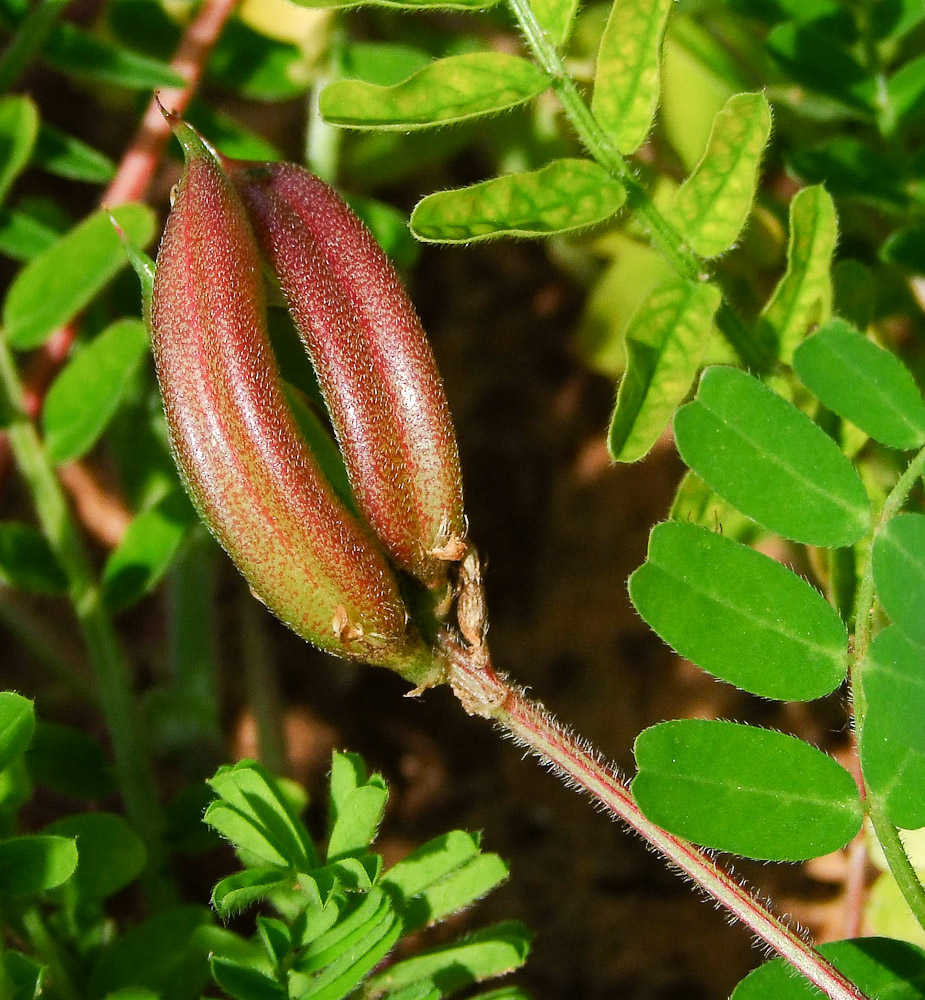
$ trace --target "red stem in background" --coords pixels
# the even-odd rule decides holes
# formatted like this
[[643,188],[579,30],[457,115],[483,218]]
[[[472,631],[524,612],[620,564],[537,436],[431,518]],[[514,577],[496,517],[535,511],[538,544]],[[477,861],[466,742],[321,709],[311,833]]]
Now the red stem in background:
[[801,937],[799,933],[776,917],[754,895],[711,859],[706,852],[656,826],[641,813],[628,786],[611,765],[605,765],[583,741],[558,723],[539,703],[533,701],[493,669],[485,645],[468,646],[446,634],[443,638],[450,684],[467,713],[492,719],[499,728],[543,761],[568,784],[579,787],[646,840],[670,862],[691,879],[832,1000],[866,1000],[865,995]]
[[[143,198],[147,192],[171,134],[170,126],[159,109],[156,100],[151,99],[132,142],[119,163],[115,175],[101,197],[100,204],[109,208]],[[170,66],[187,81],[185,86],[161,90],[159,97],[164,105],[179,114],[184,111],[198,87],[210,52],[239,0],[206,0],[182,37]],[[58,370],[66,360],[78,330],[78,324],[73,322],[56,331],[37,353],[30,364],[24,379],[23,406],[30,419],[36,419],[41,411],[45,393]],[[8,442],[4,434],[0,439],[0,480],[5,476],[10,456]]]

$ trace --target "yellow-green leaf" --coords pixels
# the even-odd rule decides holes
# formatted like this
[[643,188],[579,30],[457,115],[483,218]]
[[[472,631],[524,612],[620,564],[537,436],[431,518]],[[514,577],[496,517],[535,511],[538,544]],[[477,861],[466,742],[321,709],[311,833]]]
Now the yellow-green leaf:
[[320,111],[327,121],[346,127],[361,129],[416,129],[462,121],[472,118],[504,111],[530,100],[544,91],[550,85],[547,75],[533,63],[519,57],[499,52],[476,52],[444,58],[423,67],[401,83],[391,86],[382,86],[358,80],[339,80],[329,85],[321,94]]
[[12,183],[28,163],[37,137],[39,125],[39,113],[32,100],[24,96],[8,96],[0,99],[0,202],[4,199]]
[[652,124],[659,97],[661,48],[671,0],[616,0],[601,39],[592,102],[592,112],[604,128],[611,133],[620,151],[626,154],[634,152],[644,141]]
[[770,106],[762,93],[746,93],[733,95],[715,118],[703,157],[677,193],[669,215],[691,248],[703,257],[714,257],[729,249],[738,237],[746,221],[754,199],[762,155],[770,134],[771,122]]
[[620,209],[626,197],[624,188],[601,167],[588,160],[564,159],[554,161],[537,171],[509,174],[465,188],[431,194],[422,199],[412,213],[410,224],[413,234],[422,241],[444,243],[472,242],[500,236],[547,236],[593,225],[608,219]]

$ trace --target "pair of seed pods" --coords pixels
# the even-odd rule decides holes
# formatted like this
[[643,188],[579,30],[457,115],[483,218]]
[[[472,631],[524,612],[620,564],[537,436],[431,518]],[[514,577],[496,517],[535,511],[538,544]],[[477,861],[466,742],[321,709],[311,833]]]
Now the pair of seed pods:
[[[392,668],[418,683],[426,676],[433,655],[409,616],[395,567],[414,580],[435,606],[446,589],[450,566],[466,554],[466,528],[456,441],[442,385],[420,322],[391,265],[367,229],[329,186],[294,164],[237,162],[221,159],[189,125],[174,120],[174,130],[184,149],[185,165],[158,254],[151,307],[152,343],[173,451],[183,482],[201,516],[260,598],[280,619],[309,641],[336,654]],[[353,489],[359,518],[338,499],[302,435],[284,397],[267,330],[264,266],[275,276],[315,370]]]

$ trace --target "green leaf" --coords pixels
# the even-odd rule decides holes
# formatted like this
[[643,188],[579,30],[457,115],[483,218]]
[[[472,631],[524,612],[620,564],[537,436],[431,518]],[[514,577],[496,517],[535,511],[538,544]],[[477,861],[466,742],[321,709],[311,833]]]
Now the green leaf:
[[0,897],[13,897],[30,895],[57,887],[69,879],[77,867],[78,855],[74,839],[45,835],[17,837],[0,842]]
[[761,92],[732,95],[715,118],[703,157],[677,192],[668,217],[677,227],[689,246],[702,257],[714,257],[728,250],[739,236],[751,209],[756,193],[760,163],[771,131],[771,111],[767,100]]
[[600,123],[613,137],[619,151],[627,155],[636,151],[645,140],[653,121],[660,94],[660,68],[662,43],[671,3],[665,0],[615,0],[602,36],[598,54],[591,110]]
[[626,198],[625,189],[602,168],[590,161],[574,159],[553,160],[540,170],[505,175],[464,188],[434,193],[423,198],[414,209],[410,222],[412,233],[423,242],[448,243],[470,243],[505,235],[533,237],[567,232],[604,222],[619,210]]
[[230,90],[237,95],[252,100],[281,101],[298,97],[310,89],[313,83],[312,67],[308,58],[297,45],[276,40],[256,31],[240,20],[231,19],[226,23],[208,60],[206,72],[207,81]]
[[925,441],[925,403],[910,373],[896,356],[876,345],[843,320],[834,319],[800,344],[793,356],[793,365],[798,378],[830,410],[854,424],[871,437],[893,448],[904,449],[919,448]]
[[275,891],[283,887],[290,881],[280,867],[262,866],[236,873],[221,880],[215,887],[212,894],[212,904],[219,916],[225,919],[253,904],[266,898]]
[[762,312],[758,326],[758,335],[772,346],[782,361],[789,364],[796,346],[812,326],[826,323],[831,312],[832,296],[830,269],[838,234],[837,218],[831,197],[821,186],[803,188],[794,197],[790,206],[790,230],[785,273]]
[[669,514],[671,519],[693,524],[721,533],[727,538],[749,545],[754,544],[763,533],[756,524],[721,498],[694,472],[688,470],[677,490]]
[[905,829],[916,829],[925,826],[925,727],[921,724],[925,714],[925,647],[906,638],[896,626],[889,626],[877,635],[870,646],[862,668],[861,682],[866,704],[863,726],[859,736],[861,762],[868,793],[881,800],[891,823]]
[[449,875],[479,855],[479,840],[477,836],[464,831],[456,830],[430,840],[387,870],[380,883],[397,894],[404,904],[412,898]]
[[29,773],[34,781],[51,789],[57,793],[81,799],[96,801],[110,797],[117,791],[112,767],[100,744],[86,731],[68,725],[39,721],[25,758]]
[[800,25],[790,22],[777,26],[768,37],[766,43],[769,50],[792,76],[795,81],[867,116],[871,115],[877,83],[841,41],[823,28],[808,24]]
[[439,989],[435,986],[431,980],[424,980],[394,992],[387,993],[388,1000],[441,1000],[443,995]]
[[4,200],[11,186],[28,163],[38,134],[39,124],[39,112],[31,98],[24,96],[5,96],[0,101],[0,203]]
[[327,854],[328,860],[334,860],[365,851],[374,838],[382,818],[388,797],[387,789],[370,784],[355,789],[344,801],[331,831]]
[[[14,348],[25,349],[39,346],[58,328],[69,321],[92,300],[126,262],[124,250],[110,220],[110,213],[100,210],[82,222],[46,251],[29,262],[16,276],[3,304],[3,323],[8,341]],[[143,204],[127,204],[117,208],[111,213],[134,243],[145,245],[153,238],[155,227],[154,213]]]
[[721,301],[721,295],[714,285],[675,280],[660,287],[644,300],[631,319],[626,334],[627,368],[619,387],[608,433],[608,448],[614,461],[633,462],[643,458],[656,442],[680,403],[684,400],[701,365],[710,340],[714,315]]
[[425,889],[406,903],[402,915],[406,930],[436,923],[448,916],[460,911],[488,894],[508,878],[509,870],[504,861],[495,853],[482,854],[461,866],[441,880]]
[[629,592],[635,608],[652,629],[677,652],[715,676],[760,696],[796,702],[819,697],[835,689],[844,679],[847,670],[848,634],[838,614],[810,584],[771,558],[705,528],[678,521],[661,522],[652,531],[647,560],[629,579]]
[[[817,949],[866,995],[884,1000],[918,1000],[925,992],[925,951],[910,943],[889,938],[865,937],[860,939],[825,943]],[[780,958],[760,966],[739,983],[729,1000],[816,1000],[821,994],[807,979],[794,974],[791,966]]]
[[256,922],[260,939],[274,966],[278,968],[285,962],[288,953],[292,947],[292,934],[290,928],[281,920],[277,918],[258,916]]
[[11,950],[6,950],[2,958],[3,966],[6,976],[13,988],[13,993],[9,1000],[34,1000],[41,995],[44,977],[47,967],[33,958],[17,951]]
[[842,848],[860,829],[863,811],[853,777],[833,759],[799,739],[777,732],[723,721],[703,720],[675,720],[645,729],[636,740],[634,750],[639,771],[630,788],[640,808],[651,821],[676,834],[704,846],[762,860],[805,860]]
[[60,233],[52,226],[28,211],[0,208],[0,253],[15,260],[24,261],[30,260],[48,249],[59,237]]
[[908,637],[920,644],[925,644],[925,617],[922,612],[925,595],[925,515],[914,513],[904,513],[890,519],[876,534],[872,553],[874,578],[878,597],[887,615]]
[[925,55],[921,55],[903,64],[898,71],[889,77],[886,84],[887,108],[883,113],[885,132],[891,134],[897,131],[903,131],[920,122],[925,110]]
[[0,771],[6,769],[17,758],[24,753],[32,740],[36,725],[33,703],[28,699],[14,692],[6,691],[0,693]]
[[109,157],[64,131],[47,123],[42,123],[32,157],[33,164],[52,174],[72,180],[105,185],[115,174],[115,165]]
[[913,275],[925,274],[925,227],[915,224],[894,230],[881,246],[878,255],[885,262],[896,266]]
[[112,324],[74,355],[52,385],[45,402],[42,414],[46,448],[52,462],[59,464],[79,458],[90,450],[102,434],[122,399],[147,352],[148,338],[144,323],[136,319],[123,319]]
[[810,184],[824,183],[827,193],[837,198],[849,198],[892,212],[908,212],[909,198],[907,168],[903,160],[891,151],[884,151],[850,136],[837,135],[812,147],[795,150],[787,154],[787,164],[798,177]]
[[253,761],[243,760],[234,765],[220,768],[209,782],[222,801],[209,805],[204,820],[242,849],[257,854],[269,863],[308,872],[317,865],[317,857],[307,830],[289,806],[277,783],[262,766]]
[[375,6],[396,9],[421,10],[437,10],[441,9],[458,10],[480,10],[493,6],[498,0],[291,0],[298,5],[311,8],[328,8],[345,9],[363,6]]
[[275,980],[257,969],[233,960],[214,956],[211,960],[212,975],[218,986],[237,1000],[288,1000],[289,992]]
[[570,36],[579,4],[577,0],[531,0],[530,4],[537,21],[548,36],[557,47],[565,44]]
[[496,925],[477,932],[458,942],[394,964],[385,972],[368,982],[367,991],[374,996],[389,989],[405,987],[426,979],[432,980],[445,995],[477,981],[505,974],[521,967],[526,960],[533,935],[519,922],[512,921]]
[[365,129],[414,129],[452,123],[507,110],[532,99],[548,88],[548,76],[533,63],[519,57],[498,52],[475,52],[448,57],[429,64],[401,83],[385,87],[358,80],[337,80],[325,88],[320,97],[320,110],[325,120],[345,127]]
[[197,522],[195,512],[182,492],[174,490],[157,503],[154,507],[137,515],[127,528],[119,544],[107,560],[102,577],[104,597],[111,610],[119,611],[131,606],[157,585],[171,566],[189,529]]
[[673,423],[680,456],[714,491],[759,524],[787,538],[810,545],[834,547],[853,544],[866,534],[870,526],[870,502],[855,469],[830,437],[799,410],[756,379],[739,370],[720,366],[705,370],[696,399],[679,410]]
[[130,884],[140,876],[146,865],[146,849],[140,838],[122,816],[110,813],[99,812],[69,815],[49,825],[45,831],[66,838],[73,838],[77,843],[78,863],[74,879],[66,887],[82,901],[92,900],[99,901],[105,900]]
[[55,596],[65,594],[68,589],[68,580],[47,541],[40,531],[32,526],[12,521],[2,521],[0,525],[0,582],[14,588]]
[[110,85],[145,91],[154,89],[186,86],[185,79],[165,63],[140,54],[115,43],[91,34],[69,23],[61,23],[50,35],[42,51],[42,59],[49,65],[63,72]]

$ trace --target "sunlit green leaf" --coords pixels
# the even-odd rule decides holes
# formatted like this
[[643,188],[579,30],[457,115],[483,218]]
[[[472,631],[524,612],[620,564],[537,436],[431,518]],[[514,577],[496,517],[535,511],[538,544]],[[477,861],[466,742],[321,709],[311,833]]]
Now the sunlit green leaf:
[[4,200],[12,184],[28,163],[38,134],[39,124],[39,111],[30,97],[13,95],[0,98],[0,203]]
[[358,80],[340,80],[332,83],[321,93],[320,110],[326,120],[345,127],[407,129],[426,128],[504,111],[530,100],[546,90],[550,83],[545,73],[533,63],[519,57],[498,52],[475,52],[445,58],[425,66],[402,83],[385,87]]
[[619,387],[608,434],[608,447],[613,460],[623,462],[637,461],[648,453],[689,391],[709,344],[714,314],[722,298],[718,289],[711,285],[676,280],[662,286],[645,299],[631,320],[626,333],[627,368]]
[[537,171],[508,174],[465,188],[434,193],[421,200],[412,213],[410,224],[415,237],[426,242],[451,243],[468,243],[501,236],[547,236],[593,225],[606,220],[618,211],[626,197],[624,188],[600,167],[591,161],[567,159],[553,161]]
[[869,649],[862,667],[862,685],[866,707],[863,725],[859,738],[861,762],[868,793],[881,800],[892,824],[905,829],[915,829],[925,826],[925,726],[921,723],[925,716],[925,647],[905,637],[896,626],[889,626],[876,636]]
[[888,80],[886,85],[887,107],[883,114],[887,132],[905,129],[920,121],[925,111],[925,55],[921,55],[903,64]]
[[662,723],[645,730],[637,737],[634,750],[639,771],[631,786],[635,800],[648,818],[669,831],[707,847],[764,860],[800,860],[821,856],[843,847],[859,830],[863,814],[856,784],[851,775],[833,759],[803,741],[779,732],[723,721],[687,719]]
[[844,679],[847,667],[847,631],[838,614],[813,587],[777,561],[708,529],[678,521],[659,523],[652,532],[646,561],[629,579],[630,596],[638,612],[656,633],[683,656],[719,678],[758,695],[790,701],[814,699],[834,690]]
[[287,989],[275,980],[258,969],[241,962],[216,956],[211,959],[212,974],[218,986],[226,993],[237,1000],[288,1000],[290,995]]
[[469,936],[461,942],[452,944],[394,964],[379,977],[374,977],[368,984],[372,993],[381,992],[387,986],[393,989],[435,977],[444,992],[456,991],[467,985],[487,978],[504,974],[522,966],[526,960],[533,935],[520,923],[512,921],[484,929]]
[[114,610],[121,610],[131,605],[156,586],[170,567],[188,531],[197,520],[193,509],[186,498],[179,490],[174,490],[150,509],[142,512],[131,522],[119,544],[111,553],[104,568],[102,580],[104,594],[108,605]]
[[37,166],[51,173],[68,179],[104,185],[111,179],[115,171],[115,165],[109,157],[64,131],[44,122],[39,131],[35,148],[32,155],[32,162]]
[[833,440],[804,414],[758,380],[737,369],[716,366],[705,371],[695,400],[678,410],[674,423],[677,446],[684,461],[718,494],[761,525],[792,540],[812,545],[834,547],[853,544],[866,534],[870,526],[870,502],[857,473]]
[[[854,940],[824,943],[817,948],[841,972],[867,996],[893,1000],[915,1000],[925,994],[925,951],[910,943],[889,938],[865,937]],[[791,966],[782,959],[774,959],[750,973],[735,989],[729,1000],[818,1000],[820,993],[806,978],[795,974]]]
[[83,455],[96,443],[115,411],[147,351],[148,338],[144,323],[134,319],[125,319],[112,324],[87,345],[80,349],[57,377],[46,398],[42,413],[46,447],[51,461],[58,463],[70,461]]
[[771,130],[771,111],[767,100],[762,93],[734,94],[715,118],[704,155],[677,193],[669,215],[690,247],[702,257],[714,257],[728,250],[739,236],[751,209],[757,186],[760,163]]
[[509,873],[508,866],[497,854],[486,853],[470,860],[448,875],[425,889],[407,903],[402,912],[403,919],[407,928],[434,924],[452,914],[466,908],[490,892],[507,879]]
[[479,850],[478,838],[472,834],[456,830],[429,841],[394,865],[383,876],[382,882],[406,901],[447,876],[467,862],[478,856]]
[[[12,346],[22,350],[38,346],[56,329],[71,319],[86,306],[127,261],[120,240],[111,223],[109,213],[101,210],[83,221],[41,255],[33,259],[17,274],[3,304],[4,332]],[[155,227],[154,213],[141,204],[127,204],[114,209],[112,214],[133,241],[143,246],[153,238]]]
[[873,570],[877,593],[884,610],[896,625],[910,638],[925,645],[925,617],[922,613],[925,600],[925,515],[914,513],[904,513],[890,519],[876,535],[873,550]]
[[238,872],[219,881],[212,892],[212,904],[221,918],[226,918],[263,899],[287,883],[286,871],[276,866],[261,866]]
[[0,770],[5,769],[26,750],[33,736],[35,728],[35,716],[32,701],[14,692],[5,691],[0,693]]
[[300,6],[315,8],[334,8],[343,9],[369,5],[390,8],[414,10],[424,10],[441,9],[478,10],[493,6],[498,0],[292,0]]
[[823,187],[804,188],[794,196],[790,208],[790,231],[787,255],[788,262],[786,271],[762,312],[758,328],[759,335],[775,349],[782,361],[789,363],[796,347],[812,326],[827,322],[831,311],[832,291],[829,272],[838,234],[838,228],[834,205],[830,196]]
[[671,5],[670,0],[615,0],[602,36],[598,56],[591,108],[596,118],[613,137],[618,149],[625,154],[633,153],[644,141],[651,127],[659,97],[662,39]]
[[925,441],[925,404],[911,375],[896,356],[873,343],[843,320],[834,319],[800,344],[792,359],[797,376],[830,410],[859,427],[871,437],[893,448],[908,449],[920,447]]
[[13,838],[0,842],[0,897],[13,897],[33,894],[54,888],[69,879],[76,869],[78,860],[77,848],[73,839],[49,835],[32,835]]
[[531,0],[530,5],[539,24],[556,46],[562,46],[569,38],[579,4],[577,0]]
[[42,533],[30,525],[13,521],[0,521],[0,582],[17,589],[52,595],[60,595],[67,592],[68,581],[53,551]]

